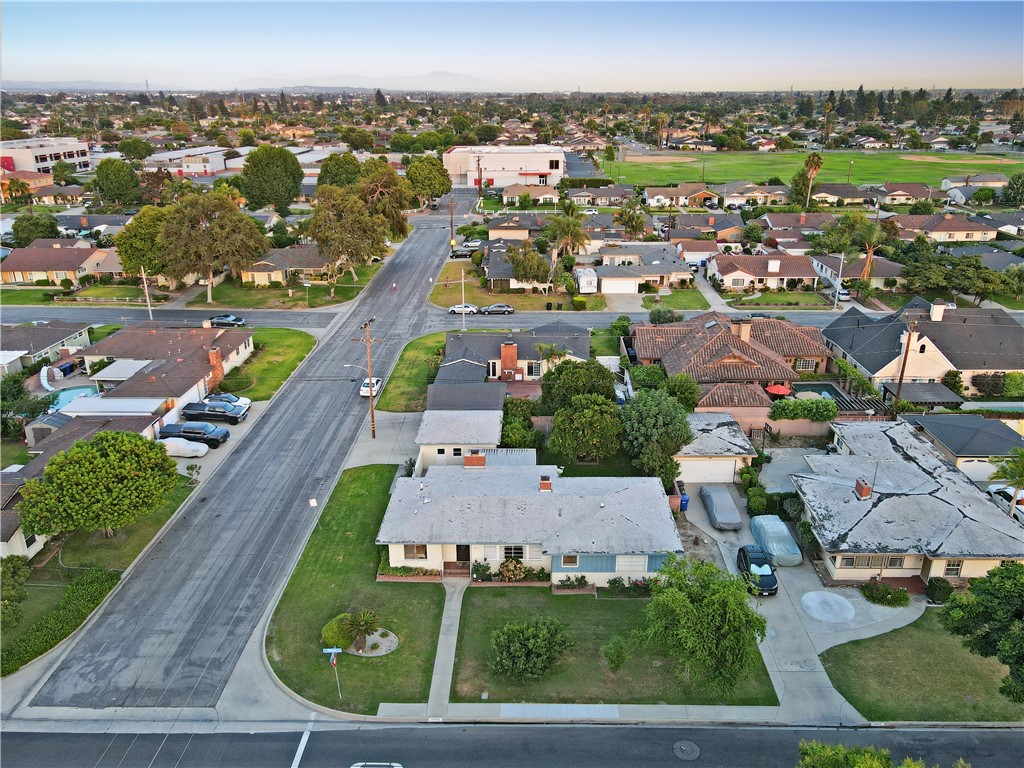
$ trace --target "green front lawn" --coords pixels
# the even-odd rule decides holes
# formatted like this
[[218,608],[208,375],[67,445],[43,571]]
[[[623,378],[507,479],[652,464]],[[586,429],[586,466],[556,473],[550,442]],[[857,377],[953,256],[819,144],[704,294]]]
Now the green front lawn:
[[26,599],[20,603],[23,613],[23,618],[17,625],[11,628],[5,628],[0,636],[0,645],[6,645],[25,635],[33,624],[55,608],[59,603],[67,587],[66,583],[39,583],[37,573],[33,571],[25,585]]
[[32,458],[28,451],[27,446],[21,442],[7,439],[2,439],[0,442],[0,469],[15,464],[27,464]]
[[90,341],[93,345],[122,328],[122,325],[102,325],[89,328],[89,335]]
[[571,464],[563,457],[551,451],[545,447],[538,452],[538,465],[553,465],[565,468],[561,476],[568,477],[628,477],[643,476],[641,472],[633,466],[631,457],[621,451],[595,464],[587,463],[581,463]]
[[52,304],[52,294],[59,293],[60,289],[56,287],[40,288],[17,288],[5,287],[0,290],[0,305],[19,305]]
[[[244,286],[236,280],[229,278],[212,289],[214,303],[208,305],[206,291],[202,290],[198,295],[188,302],[188,306],[216,308],[252,309],[301,309],[307,307],[307,289],[301,286],[293,289],[290,297],[288,288],[260,288]],[[333,297],[330,296],[330,286],[323,284],[313,284],[308,290],[308,307],[313,308],[343,303],[354,299],[381,267],[383,262],[357,267],[355,281],[348,272],[339,276]]]
[[704,310],[709,309],[710,305],[700,291],[695,288],[673,290],[668,296],[645,295],[642,301],[644,309],[652,309],[656,306],[663,306],[675,310]]
[[313,348],[316,340],[312,335],[298,330],[278,328],[260,328],[255,331],[254,342],[256,349],[244,365],[231,371],[220,384],[219,390],[243,395],[254,401],[269,400]]
[[958,639],[944,630],[938,622],[938,609],[928,609],[921,618],[907,626],[886,634],[837,646],[821,654],[821,660],[834,686],[863,716],[872,721],[1024,721],[1024,705],[1012,703],[998,693],[1000,682],[1008,670],[994,659],[979,657],[966,650]]
[[143,289],[138,286],[129,286],[107,285],[95,284],[78,292],[76,296],[99,298],[143,298],[144,294]]
[[[643,624],[644,599],[597,600],[591,595],[553,595],[547,588],[497,587],[468,589],[464,597],[451,699],[458,702],[479,702],[485,690],[491,702],[536,702],[652,704],[680,704],[777,705],[777,700],[766,669],[758,656],[758,666],[732,694],[722,697],[708,691],[697,682],[685,686],[674,676],[674,661],[662,647],[632,649],[625,665],[616,673],[610,673],[600,654],[600,647],[615,635],[628,636],[631,630]],[[508,622],[542,616],[555,617],[566,624],[575,647],[542,679],[521,685],[491,674],[487,667],[491,633]]]
[[610,329],[595,329],[591,331],[591,356],[619,356],[620,352],[619,337],[612,334]]
[[158,509],[151,514],[141,518],[133,525],[115,531],[113,539],[105,539],[102,531],[76,531],[68,535],[61,545],[60,561],[64,566],[78,568],[98,567],[108,569],[123,570],[129,566],[187,498],[193,490],[185,476],[178,475],[176,487]]
[[[379,562],[379,550],[373,543],[389,498],[389,489],[398,467],[391,465],[370,465],[346,471],[325,507],[274,613],[267,634],[266,653],[278,678],[296,693],[323,706],[373,716],[381,702],[425,702],[428,696],[444,598],[440,584],[376,583],[375,578]],[[396,651],[384,657],[365,659],[343,654],[337,658],[343,698],[339,701],[334,672],[319,640],[322,627],[338,613],[366,608],[376,612],[383,628],[395,633],[401,642]]]
[[991,300],[996,302],[1011,310],[1024,310],[1024,300],[1015,297],[1007,294],[998,294],[991,297]]
[[[478,273],[469,260],[462,260],[456,262],[450,261],[445,265],[431,293],[429,300],[434,304],[444,308],[463,303],[463,279],[465,290],[465,303],[475,304],[480,307],[495,303],[504,303],[514,307],[518,311],[534,311],[545,310],[549,301],[556,307],[560,302],[564,310],[572,310],[571,298],[563,292],[546,295],[539,293],[510,294],[491,292],[481,287]],[[586,295],[587,311],[601,311],[607,306],[603,296],[596,295]]]
[[439,354],[443,356],[446,332],[439,332],[415,339],[406,345],[385,384],[384,391],[374,404],[377,408],[384,411],[399,412],[417,412],[425,410],[427,389],[428,361]]
[[787,306],[794,303],[798,306],[789,306],[795,309],[804,306],[809,307],[830,306],[832,305],[816,293],[801,291],[787,291],[783,293],[763,293],[755,298],[746,298],[733,302],[732,307]]

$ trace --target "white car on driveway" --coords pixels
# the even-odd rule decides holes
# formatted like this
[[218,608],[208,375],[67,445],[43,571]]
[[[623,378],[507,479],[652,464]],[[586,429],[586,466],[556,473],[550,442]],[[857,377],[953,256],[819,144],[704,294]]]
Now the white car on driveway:
[[209,451],[209,447],[205,444],[180,438],[175,438],[165,438],[157,441],[164,446],[169,456],[174,457],[189,458],[204,457]]
[[1006,484],[996,484],[988,486],[986,492],[992,500],[1000,509],[1009,514],[1016,522],[1024,524],[1024,491],[1022,491],[1016,503],[1014,513],[1009,513],[1010,505],[1013,500],[1015,490],[1014,487]]
[[599,211],[593,208],[589,208],[582,211],[583,215],[592,216],[598,215]]

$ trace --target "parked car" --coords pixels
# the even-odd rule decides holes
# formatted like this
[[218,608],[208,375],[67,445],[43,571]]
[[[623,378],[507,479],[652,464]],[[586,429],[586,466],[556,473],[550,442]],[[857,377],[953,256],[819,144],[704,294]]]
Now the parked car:
[[496,303],[481,308],[480,312],[485,315],[490,314],[509,314],[514,313],[515,308],[509,305],[502,303]]
[[239,327],[243,327],[246,325],[246,321],[242,318],[229,314],[213,316],[209,320],[212,327],[230,327],[234,328]]
[[203,443],[176,437],[171,437],[156,441],[164,445],[168,455],[172,457],[192,458],[205,456],[209,451],[209,446]]
[[851,301],[851,296],[849,292],[845,289],[840,288],[829,293],[829,298],[834,299],[838,298],[839,302],[844,302]]
[[747,545],[740,548],[737,555],[737,567],[741,575],[748,584],[748,590],[753,594],[769,596],[776,595],[778,591],[778,581],[773,568],[767,555],[758,545]]
[[459,304],[449,307],[448,312],[451,314],[476,314],[479,312],[479,308],[475,305],[467,303],[465,304]]
[[593,208],[589,208],[582,211],[583,215],[592,216],[598,215],[599,211]]
[[455,248],[451,251],[450,258],[470,258],[474,252],[474,249],[461,246]]
[[207,422],[188,421],[180,424],[165,425],[160,429],[159,438],[164,439],[174,437],[203,443],[211,448],[216,449],[230,437],[230,431],[223,427],[217,427]]
[[801,551],[785,523],[776,515],[759,515],[751,519],[750,527],[751,533],[755,541],[768,557],[770,563],[776,567],[801,565],[803,559]]
[[205,402],[224,402],[236,406],[248,408],[252,402],[249,398],[239,396],[229,393],[210,393],[202,400]]
[[183,418],[197,420],[223,421],[235,425],[247,418],[249,407],[236,406],[226,402],[214,401],[208,402],[189,403],[181,407],[180,413]]
[[469,240],[462,243],[462,246],[466,248],[475,249],[473,250],[480,248],[482,244],[482,241],[478,239]]
[[703,485],[700,490],[700,497],[708,516],[710,524],[718,530],[740,530],[742,526],[742,518],[741,513],[726,486],[722,485]]
[[431,210],[438,210],[439,206],[437,202],[431,202],[430,207]]
[[1014,520],[1020,523],[1024,523],[1024,491],[1017,500],[1016,507],[1012,515],[1009,511],[1015,490],[1013,486],[1005,484],[995,484],[988,486],[986,491],[989,496],[996,505],[1005,512],[1011,515]]
[[[362,396],[369,397],[371,393],[370,379],[365,377],[360,386],[359,395]],[[374,397],[378,397],[382,384],[382,379],[380,378],[374,377],[372,391]]]

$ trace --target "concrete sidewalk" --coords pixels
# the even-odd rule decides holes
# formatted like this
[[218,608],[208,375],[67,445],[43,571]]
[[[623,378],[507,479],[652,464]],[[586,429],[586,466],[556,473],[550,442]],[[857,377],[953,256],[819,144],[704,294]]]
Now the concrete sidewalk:
[[426,712],[428,717],[442,717],[448,714],[451,687],[453,678],[463,596],[469,584],[468,579],[444,579],[445,599]]
[[705,277],[699,273],[694,273],[693,278],[694,287],[698,289],[710,305],[707,311],[724,312],[730,312],[735,311],[712,287]]

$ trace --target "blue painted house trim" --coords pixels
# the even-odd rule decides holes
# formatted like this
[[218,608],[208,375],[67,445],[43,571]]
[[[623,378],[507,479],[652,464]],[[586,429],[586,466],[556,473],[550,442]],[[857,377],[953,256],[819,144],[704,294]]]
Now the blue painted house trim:
[[[551,573],[577,573],[581,572],[594,573],[616,573],[616,555],[579,554],[579,567],[563,567],[561,563],[561,554],[551,553],[552,560]],[[664,553],[647,554],[647,571],[656,572],[667,559],[668,555]]]
[[668,559],[668,553],[660,553],[658,554],[654,554],[648,555],[648,571],[653,572],[657,572]]

